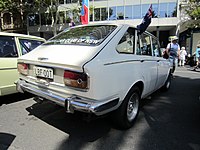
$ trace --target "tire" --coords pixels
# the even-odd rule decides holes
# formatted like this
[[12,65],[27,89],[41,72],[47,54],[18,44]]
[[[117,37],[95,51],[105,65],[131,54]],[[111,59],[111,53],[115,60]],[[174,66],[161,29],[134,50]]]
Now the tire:
[[139,111],[140,93],[140,91],[138,87],[133,87],[132,89],[127,95],[119,108],[115,111],[114,110],[113,118],[112,118],[116,126],[121,129],[127,129],[133,126],[134,123],[138,115]]
[[170,89],[171,83],[172,74],[170,73],[168,76],[168,77],[165,83],[162,87],[161,90],[164,91],[168,91]]

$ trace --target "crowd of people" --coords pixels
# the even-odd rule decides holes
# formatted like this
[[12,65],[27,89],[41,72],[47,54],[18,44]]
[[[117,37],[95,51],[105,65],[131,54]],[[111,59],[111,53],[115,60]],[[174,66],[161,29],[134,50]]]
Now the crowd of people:
[[[171,36],[169,39],[170,42],[168,44],[165,51],[164,50],[163,57],[164,55],[167,60],[168,58],[170,62],[172,67],[172,77],[173,75],[173,74],[177,66],[181,66],[180,67],[185,65],[187,61],[188,60],[189,60],[190,56],[190,54],[187,54],[186,48],[183,45],[180,49],[180,45],[178,43],[178,37],[176,36]],[[194,63],[195,62],[193,70],[195,70],[199,68],[200,64],[200,44],[198,44],[196,48],[195,57]],[[186,59],[187,57],[187,60]]]

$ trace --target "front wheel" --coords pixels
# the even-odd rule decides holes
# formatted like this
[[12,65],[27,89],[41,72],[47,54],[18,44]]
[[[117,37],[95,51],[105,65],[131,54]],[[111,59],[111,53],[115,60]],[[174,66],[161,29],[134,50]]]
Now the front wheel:
[[114,118],[113,116],[114,121],[119,128],[122,129],[127,129],[131,127],[132,127],[138,115],[139,111],[140,93],[140,91],[138,87],[133,87],[132,89],[127,95],[121,105],[114,113]]

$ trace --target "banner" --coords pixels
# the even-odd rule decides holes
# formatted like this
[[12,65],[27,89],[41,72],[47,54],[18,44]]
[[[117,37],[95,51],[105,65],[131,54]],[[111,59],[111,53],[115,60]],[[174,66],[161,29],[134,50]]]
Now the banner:
[[81,20],[82,24],[88,24],[89,20],[89,0],[82,0],[82,5],[81,16]]
[[153,12],[152,9],[152,4],[151,4],[146,14],[143,19],[142,23],[141,24],[137,26],[138,31],[139,29],[139,34],[142,34],[147,28],[150,24],[151,23],[152,13]]

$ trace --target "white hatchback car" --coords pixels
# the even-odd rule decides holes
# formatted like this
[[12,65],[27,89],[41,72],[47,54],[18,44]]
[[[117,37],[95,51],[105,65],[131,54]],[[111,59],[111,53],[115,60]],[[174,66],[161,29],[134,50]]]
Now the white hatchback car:
[[23,56],[18,59],[18,69],[20,76],[17,85],[18,91],[22,92],[26,91],[36,95],[41,99],[47,99],[65,107],[66,112],[72,113],[75,111],[79,111],[88,113],[92,113],[96,115],[102,115],[112,111],[114,120],[122,128],[130,128],[133,124],[138,114],[140,101],[141,100],[160,88],[169,89],[171,81],[170,74],[170,64],[166,59],[162,58],[159,43],[156,37],[146,32],[139,35],[137,29],[127,24],[93,24],[89,25],[79,26],[67,29],[58,35],[54,37],[38,48],[31,52]]

